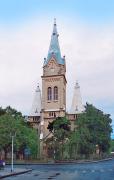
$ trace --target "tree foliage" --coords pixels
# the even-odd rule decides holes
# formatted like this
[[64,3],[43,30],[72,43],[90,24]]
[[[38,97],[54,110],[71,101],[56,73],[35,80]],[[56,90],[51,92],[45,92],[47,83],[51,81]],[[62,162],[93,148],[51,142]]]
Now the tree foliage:
[[68,132],[70,131],[70,121],[65,117],[57,117],[59,118],[55,118],[57,119],[51,122],[49,122],[47,129],[49,129],[49,131],[53,133],[55,138],[60,141],[64,141],[62,140],[66,139],[64,138],[68,136]]
[[28,126],[26,122],[25,123],[23,116],[22,118],[22,114],[14,109],[13,110],[10,106],[5,109],[0,108],[0,150],[4,150],[4,151],[7,155],[7,152],[11,151],[11,136],[15,136],[14,141],[14,149],[17,154],[22,153],[24,154],[24,150],[25,148],[29,148],[31,152],[31,153],[34,157],[37,153],[38,145],[38,138],[36,130],[29,127]]
[[49,131],[53,133],[53,137],[50,139],[51,149],[52,147],[55,152],[56,150],[56,156],[59,156],[57,157],[63,159],[63,155],[64,147],[65,143],[69,136],[70,130],[70,121],[65,117],[57,117],[59,118],[55,118],[57,119],[51,122],[49,122],[47,129],[48,127]]
[[[105,114],[100,110],[99,110],[92,105],[88,104],[87,103],[85,109],[86,107],[85,113],[78,115],[76,122],[76,125],[77,127],[71,136],[71,145],[78,149],[76,150],[79,154],[83,154],[88,155],[96,152],[96,147],[97,145],[99,149],[99,153],[106,153],[109,151],[111,138],[111,134],[112,130],[111,123],[112,122],[109,114]],[[76,146],[74,145],[75,143],[76,145]],[[78,143],[78,147],[77,145]]]
[[95,155],[98,148],[98,153],[99,155],[103,155],[104,153],[108,153],[110,148],[111,136],[112,129],[111,124],[112,121],[109,114],[106,114],[92,105],[90,104],[86,104],[84,113],[77,115],[77,117],[75,121],[75,127],[74,131],[70,131],[70,121],[65,118],[58,118],[54,121],[49,123],[48,127],[49,131],[53,133],[53,138],[49,140],[53,142],[55,137],[56,141],[55,143],[56,143],[55,147],[58,148],[55,150],[60,152],[58,153],[63,155],[60,156],[61,159],[66,157],[71,159],[76,159],[79,157],[90,157],[90,155]]

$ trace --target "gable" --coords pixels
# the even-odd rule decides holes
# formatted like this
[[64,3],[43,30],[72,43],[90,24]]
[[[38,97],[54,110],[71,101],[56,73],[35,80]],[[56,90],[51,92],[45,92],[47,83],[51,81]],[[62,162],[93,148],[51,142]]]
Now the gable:
[[51,69],[54,69],[59,65],[55,62],[57,61],[53,58],[51,58],[48,63],[47,66],[47,67]]

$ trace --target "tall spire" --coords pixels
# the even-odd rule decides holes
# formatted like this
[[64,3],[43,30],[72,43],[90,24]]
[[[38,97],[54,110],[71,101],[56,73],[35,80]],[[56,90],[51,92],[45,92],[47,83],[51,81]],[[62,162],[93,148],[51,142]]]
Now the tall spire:
[[39,84],[38,84],[36,89],[35,92],[32,106],[30,114],[30,116],[40,116],[41,106],[41,90],[40,92]]
[[64,66],[64,62],[65,63],[63,58],[61,58],[61,53],[59,45],[58,36],[57,30],[56,19],[54,19],[53,31],[52,32],[50,46],[49,47],[47,59],[45,59],[44,64],[45,66],[47,64],[49,60],[53,57],[55,58],[58,64],[63,64]]
[[78,114],[84,112],[85,109],[83,105],[82,104],[81,94],[80,91],[80,87],[77,81],[76,82],[74,89],[74,92],[72,102],[71,111],[70,109],[70,114]]
[[54,18],[54,24],[56,24],[56,18]]

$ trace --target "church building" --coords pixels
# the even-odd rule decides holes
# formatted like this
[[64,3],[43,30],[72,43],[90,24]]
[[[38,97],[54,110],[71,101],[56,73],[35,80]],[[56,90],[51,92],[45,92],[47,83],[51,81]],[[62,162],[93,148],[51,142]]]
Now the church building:
[[40,138],[41,142],[42,141],[48,137],[49,133],[48,128],[47,130],[48,123],[52,121],[58,117],[62,117],[66,116],[71,122],[71,128],[73,131],[74,125],[74,123],[76,119],[77,114],[81,113],[84,111],[84,107],[82,104],[81,96],[80,91],[80,87],[77,81],[75,84],[74,89],[74,90],[72,99],[72,104],[70,109],[69,112],[66,112],[66,88],[67,84],[66,73],[66,60],[64,55],[62,58],[59,44],[57,28],[56,21],[54,21],[53,29],[49,48],[47,58],[44,58],[43,67],[43,73],[41,77],[42,79],[42,92],[38,84],[35,92],[32,107],[29,116],[28,120],[31,125],[38,130]]

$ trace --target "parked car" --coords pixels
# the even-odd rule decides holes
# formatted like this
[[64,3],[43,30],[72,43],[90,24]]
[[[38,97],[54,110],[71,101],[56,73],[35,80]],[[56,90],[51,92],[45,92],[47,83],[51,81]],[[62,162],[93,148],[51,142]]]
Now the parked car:
[[4,160],[0,160],[0,169],[4,168],[5,166],[5,161]]

